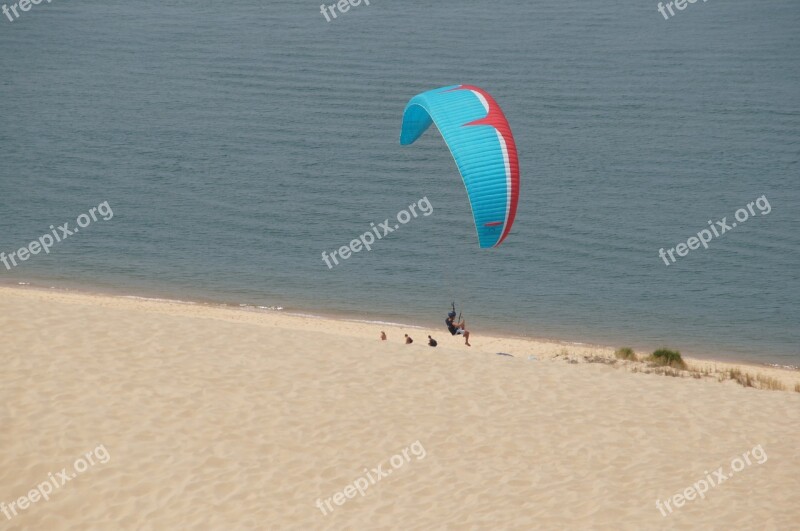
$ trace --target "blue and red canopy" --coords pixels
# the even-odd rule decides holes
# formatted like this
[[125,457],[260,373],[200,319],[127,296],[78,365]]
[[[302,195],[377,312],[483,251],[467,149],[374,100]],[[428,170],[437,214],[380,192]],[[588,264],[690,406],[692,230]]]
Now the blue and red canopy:
[[412,97],[404,110],[400,141],[402,145],[411,144],[423,134],[433,122],[437,126],[457,165],[467,191],[481,248],[498,247],[510,232],[515,217],[519,195],[520,174],[516,145],[508,122],[500,107],[489,93],[473,85],[454,85],[425,92]]

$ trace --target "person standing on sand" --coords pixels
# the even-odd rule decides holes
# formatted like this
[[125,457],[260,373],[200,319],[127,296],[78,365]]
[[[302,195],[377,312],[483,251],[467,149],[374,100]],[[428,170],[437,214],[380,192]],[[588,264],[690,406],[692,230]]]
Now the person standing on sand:
[[458,323],[454,323],[456,315],[455,311],[450,311],[446,320],[446,325],[452,336],[453,335],[463,335],[465,338],[465,346],[471,346],[469,342],[470,332],[465,329],[465,320]]

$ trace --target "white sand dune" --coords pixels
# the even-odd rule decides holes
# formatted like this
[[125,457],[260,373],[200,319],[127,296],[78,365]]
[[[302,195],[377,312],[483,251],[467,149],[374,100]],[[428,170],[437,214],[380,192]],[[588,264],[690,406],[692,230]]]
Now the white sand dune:
[[[797,450],[800,439],[800,393],[745,388],[730,382],[643,374],[598,363],[571,364],[552,357],[565,347],[572,356],[609,353],[594,348],[475,336],[472,350],[438,330],[439,349],[425,346],[426,330],[413,329],[414,345],[402,345],[403,328],[383,326],[391,340],[381,343],[377,325],[241,311],[221,308],[27,289],[0,288],[0,503],[18,503],[10,520],[0,512],[0,530],[121,529],[700,529],[796,529],[800,520],[800,468]],[[760,445],[767,460],[756,462],[664,517],[656,506],[722,467],[729,472],[732,459]],[[390,459],[418,440],[425,457],[413,454],[389,475],[326,514],[316,506],[380,464],[391,469]],[[110,456],[23,510],[16,500],[101,444]],[[796,372],[766,371],[790,382],[799,381]],[[513,353],[514,358],[493,355],[500,351]]]

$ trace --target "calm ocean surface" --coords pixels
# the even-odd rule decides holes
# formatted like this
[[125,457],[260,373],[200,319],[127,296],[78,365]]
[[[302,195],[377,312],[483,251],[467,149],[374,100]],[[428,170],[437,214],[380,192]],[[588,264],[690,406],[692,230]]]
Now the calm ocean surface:
[[[419,324],[439,324],[454,299],[477,336],[487,331],[648,348],[668,345],[685,353],[800,366],[800,183],[800,4],[797,0],[699,1],[665,21],[652,0],[576,1],[372,0],[327,23],[315,1],[56,1],[35,5],[13,22],[0,18],[0,251],[11,252],[106,200],[113,207],[114,219],[96,223],[9,271],[0,264],[0,281],[257,306]],[[522,173],[520,206],[513,232],[499,250],[479,250],[465,191],[452,159],[435,129],[408,148],[398,143],[403,106],[417,92],[455,83],[471,83],[489,90],[503,107],[516,137]],[[425,195],[434,207],[433,216],[418,218],[330,271],[320,258],[323,250],[331,252]],[[773,211],[754,217],[668,267],[657,255],[708,226],[765,194]]]

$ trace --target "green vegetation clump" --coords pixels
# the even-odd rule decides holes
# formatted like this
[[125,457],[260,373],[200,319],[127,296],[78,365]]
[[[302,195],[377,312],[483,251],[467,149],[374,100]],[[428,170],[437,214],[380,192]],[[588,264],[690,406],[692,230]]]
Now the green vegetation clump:
[[630,347],[624,347],[616,350],[615,355],[618,359],[634,361],[639,361],[635,353]]
[[684,370],[687,369],[687,364],[683,361],[679,352],[666,349],[660,349],[653,352],[652,356],[649,356],[648,361],[655,363],[657,365],[670,367]]

